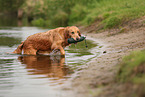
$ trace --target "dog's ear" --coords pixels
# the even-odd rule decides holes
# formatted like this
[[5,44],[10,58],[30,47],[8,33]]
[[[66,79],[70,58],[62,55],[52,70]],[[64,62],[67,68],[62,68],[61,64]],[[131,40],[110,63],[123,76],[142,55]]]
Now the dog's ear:
[[69,30],[67,29],[70,27],[66,27],[64,31],[64,35],[65,39],[71,38],[69,34]]

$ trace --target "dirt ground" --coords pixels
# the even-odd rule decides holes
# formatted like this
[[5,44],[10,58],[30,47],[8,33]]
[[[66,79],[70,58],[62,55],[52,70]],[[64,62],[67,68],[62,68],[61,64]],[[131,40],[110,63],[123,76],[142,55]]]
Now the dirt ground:
[[[91,62],[87,63],[87,68],[84,69],[77,73],[77,77],[75,77],[69,81],[69,84],[65,85],[63,89],[69,92],[69,91],[73,91],[73,97],[114,97],[118,96],[119,92],[122,93],[124,93],[120,91],[126,91],[126,87],[123,87],[119,85],[116,86],[111,84],[114,80],[115,75],[118,69],[117,68],[117,67],[122,59],[122,57],[129,54],[130,52],[138,50],[142,50],[145,49],[145,17],[142,18],[134,21],[129,25],[127,25],[120,29],[114,29],[105,31],[101,33],[96,33],[96,31],[92,33],[84,33],[87,37],[91,37],[95,39],[98,43],[103,44],[103,48],[102,48],[100,56],[97,56],[99,57],[93,59]],[[127,95],[125,94],[120,94],[123,95]],[[118,88],[113,88],[116,87]]]

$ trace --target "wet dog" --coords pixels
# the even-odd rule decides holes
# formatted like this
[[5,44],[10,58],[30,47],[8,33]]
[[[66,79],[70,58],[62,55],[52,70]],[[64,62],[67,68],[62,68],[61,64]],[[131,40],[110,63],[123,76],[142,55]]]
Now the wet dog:
[[65,53],[64,48],[70,44],[67,41],[68,38],[73,38],[75,40],[79,40],[81,36],[80,30],[75,26],[72,26],[68,27],[61,27],[47,31],[47,32],[38,33],[30,36],[23,42],[21,43],[13,53],[20,54],[21,54],[23,49],[24,53],[23,54],[29,55],[33,55],[42,54],[46,52],[49,53],[53,51],[53,50],[57,50],[60,51],[61,55],[65,55]]

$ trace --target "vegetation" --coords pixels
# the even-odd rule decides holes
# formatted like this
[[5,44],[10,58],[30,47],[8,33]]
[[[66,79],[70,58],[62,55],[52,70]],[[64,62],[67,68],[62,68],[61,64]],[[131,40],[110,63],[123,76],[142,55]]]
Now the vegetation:
[[99,21],[99,25],[103,26],[104,29],[109,28],[118,27],[129,21],[140,17],[145,15],[145,5],[144,0],[99,0],[60,0],[56,2],[54,1],[56,0],[36,0],[35,2],[32,0],[28,0],[25,4],[24,8],[25,12],[29,17],[33,17],[33,19],[32,24],[36,26],[56,26],[78,25],[83,25],[87,26],[97,21]]
[[[89,5],[93,2],[98,1],[96,0],[58,0],[57,2],[54,0],[35,0],[35,2],[32,0],[26,0],[28,1],[24,4],[23,8],[27,17],[29,17],[33,18],[32,24],[36,26],[41,26],[52,27],[63,26],[67,26],[71,24],[76,24],[76,22],[83,19],[82,18],[86,15],[81,12],[82,10],[85,13],[83,6],[82,7],[82,9],[80,9],[80,6],[83,5],[85,6]],[[77,11],[78,13],[74,12]],[[77,9],[72,9],[75,8]],[[76,20],[77,18],[77,21],[75,21]],[[42,22],[43,20],[43,24]]]
[[118,80],[121,82],[125,82],[140,83],[144,83],[145,85],[145,50],[143,51],[138,51],[134,52],[128,56],[124,57],[122,64],[121,62],[121,67],[118,73]]
[[9,13],[14,14],[12,13],[17,13],[19,7],[20,8],[22,6],[25,1],[26,0],[0,0],[0,14],[1,12],[5,13]]
[[125,23],[145,15],[145,5],[144,0],[96,0],[57,0],[57,3],[56,0],[0,0],[0,11],[3,12],[11,12],[16,13],[19,8],[21,8],[24,10],[24,14],[28,19],[28,21],[32,23],[32,25],[36,26],[49,27],[67,26],[70,25],[82,25],[86,26],[90,25],[95,22],[96,22],[104,29],[112,28],[121,26]]
[[130,86],[135,86],[136,88],[137,93],[136,96],[133,97],[144,97],[145,93],[144,94],[145,88],[145,50],[143,51],[138,51],[134,52],[128,56],[127,56],[124,58],[119,71],[117,75],[116,81],[122,83],[129,84],[133,84]]
[[116,0],[118,1],[114,0],[104,0],[102,1],[94,4],[94,8],[90,10],[89,9],[89,13],[84,20],[83,23],[87,25],[93,23],[95,21],[101,21],[100,24],[105,26],[103,27],[105,28],[111,28],[121,26],[122,24],[134,19],[138,18],[145,15],[145,4],[143,0]]
[[101,26],[102,29],[106,29],[111,28],[122,26],[123,24],[127,22],[143,16],[145,15],[145,5],[144,0],[96,0],[57,0],[57,3],[56,0],[0,0],[0,11],[3,12],[15,12],[19,9],[17,8],[22,8],[24,12],[24,14],[28,19],[28,21],[32,23],[32,25],[36,26],[49,27],[67,26],[70,25],[80,25],[87,26],[92,24],[93,23],[97,22],[99,26]]

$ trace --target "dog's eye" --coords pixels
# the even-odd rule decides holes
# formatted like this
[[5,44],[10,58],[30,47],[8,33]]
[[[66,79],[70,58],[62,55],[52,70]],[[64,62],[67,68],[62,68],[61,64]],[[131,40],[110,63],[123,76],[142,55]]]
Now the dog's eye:
[[81,35],[79,31],[77,31],[78,34],[81,38]]
[[74,32],[70,32],[73,34],[74,34]]

